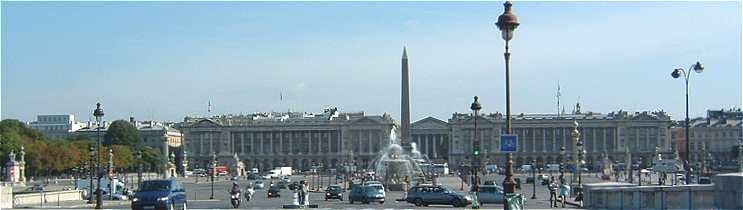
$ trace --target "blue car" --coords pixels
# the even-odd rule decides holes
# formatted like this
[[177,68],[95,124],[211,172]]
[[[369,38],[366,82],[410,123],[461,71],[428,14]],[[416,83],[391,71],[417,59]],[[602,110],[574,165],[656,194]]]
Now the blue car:
[[186,210],[187,199],[185,190],[180,183],[175,180],[164,180],[151,180],[143,181],[141,187],[134,194],[131,204],[131,208],[135,210],[154,209],[171,210],[179,209]]

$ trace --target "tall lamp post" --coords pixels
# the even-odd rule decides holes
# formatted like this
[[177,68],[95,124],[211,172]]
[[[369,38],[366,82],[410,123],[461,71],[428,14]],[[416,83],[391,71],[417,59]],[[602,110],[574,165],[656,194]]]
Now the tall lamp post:
[[101,141],[102,141],[100,129],[101,129],[101,122],[102,118],[104,115],[103,108],[102,110],[101,105],[98,101],[98,103],[96,103],[96,108],[93,113],[94,116],[96,120],[97,130],[98,135],[97,150],[97,158],[98,166],[97,164],[98,181],[96,193],[96,202],[95,209],[101,209],[102,207],[102,190],[100,185],[101,181],[103,175],[100,168],[100,162],[101,158],[100,155]]
[[213,200],[214,198],[214,181],[216,173],[217,173],[216,170],[217,165],[216,154],[217,153],[213,152],[212,159],[212,172],[210,177],[211,179],[211,191],[210,200]]
[[536,159],[534,159],[530,162],[532,163],[532,168],[533,192],[531,199],[536,199],[536,178],[535,174],[536,170]]
[[[109,190],[108,192],[113,192],[113,181],[111,176],[113,173],[113,151],[111,145],[109,145],[108,154],[108,167],[107,174],[109,182],[108,186]],[[109,199],[113,200],[113,193],[109,193]]]
[[137,176],[138,178],[137,183],[137,187],[140,188],[141,188],[142,182],[143,166],[142,156],[142,151],[140,150],[138,150],[136,154],[137,158],[138,167]]
[[[510,81],[510,57],[509,42],[513,37],[513,32],[519,25],[517,18],[511,11],[512,4],[509,0],[504,3],[504,12],[498,18],[496,25],[502,33],[502,37],[505,41],[505,53],[504,51],[505,64],[506,97],[506,134],[512,134],[511,118]],[[508,153],[506,157],[506,176],[503,182],[504,193],[514,193],[515,184],[513,179],[512,160],[512,154]],[[508,209],[507,198],[504,204],[504,209]]]
[[565,148],[566,147],[562,146],[560,148],[560,154],[559,158],[560,170],[559,180],[560,182],[564,182],[564,176],[565,164],[564,162],[566,153]]
[[89,185],[89,197],[88,204],[93,204],[94,202],[94,194],[93,189],[95,185],[93,180],[95,175],[94,168],[96,167],[94,161],[95,150],[93,146],[94,145],[89,145],[88,151],[89,157],[89,162],[88,167],[90,184]]
[[[690,124],[689,113],[689,79],[691,74],[690,70],[694,69],[693,70],[698,73],[702,73],[704,69],[703,65],[699,62],[694,63],[689,69],[685,70],[682,68],[677,68],[670,74],[674,78],[678,78],[683,76],[685,83],[685,109],[686,113],[685,122],[685,140],[686,148],[685,157],[687,165],[690,159],[690,154],[689,131]],[[687,185],[689,183],[690,173],[690,167],[685,167],[686,172],[686,176],[685,180]]]
[[480,157],[480,140],[478,137],[477,119],[479,115],[479,112],[482,108],[478,100],[479,98],[476,96],[474,96],[474,101],[471,105],[471,109],[474,113],[474,129],[473,148],[472,171],[474,178],[473,183],[471,187],[471,193],[474,193],[477,200],[474,201],[474,203],[479,204],[479,178],[478,173],[480,169],[481,162]]

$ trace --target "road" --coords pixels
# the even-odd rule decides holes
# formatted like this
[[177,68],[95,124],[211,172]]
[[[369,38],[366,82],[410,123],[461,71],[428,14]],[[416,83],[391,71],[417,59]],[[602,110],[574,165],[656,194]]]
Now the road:
[[[231,209],[228,192],[233,182],[224,177],[218,177],[214,184],[214,199],[210,199],[211,195],[211,183],[205,177],[199,178],[179,178],[187,191],[189,209]],[[369,204],[349,204],[346,198],[342,201],[336,200],[325,201],[323,192],[311,192],[310,197],[310,204],[317,204],[319,208],[344,209],[358,209],[362,208],[385,209],[427,209],[452,208],[452,206],[434,205],[426,207],[416,207],[403,201],[394,201],[403,197],[403,192],[387,192],[386,201],[382,204],[375,203]],[[292,203],[292,195],[289,190],[282,190],[280,198],[267,199],[265,190],[257,190],[254,199],[240,206],[241,209],[273,209],[282,208],[282,205]],[[544,209],[549,208],[549,193],[546,186],[536,184],[536,199],[530,199],[532,194],[532,185],[522,184],[521,190],[517,188],[516,193],[523,193],[527,199],[526,208],[531,209]],[[61,202],[59,207],[54,204],[45,204],[45,208],[92,208],[93,204],[86,204],[82,200],[72,202]],[[452,176],[438,177],[437,182],[459,191],[463,184],[458,177]],[[104,201],[104,208],[111,209],[129,209],[130,201]],[[496,175],[486,175],[482,181],[493,180],[500,185],[504,176]],[[488,209],[503,209],[503,204],[486,204],[481,208]],[[600,181],[595,177],[588,175],[583,179],[587,182],[595,182]],[[309,181],[311,177],[297,176],[291,176],[292,181],[304,179]],[[326,187],[329,179],[325,176],[322,180],[322,186]],[[246,186],[248,180],[241,180],[237,183],[242,187]],[[522,181],[526,181],[526,174],[516,174]],[[469,186],[464,185],[461,191],[465,192],[469,190]],[[40,206],[28,206],[24,208],[37,208]],[[571,205],[567,208],[576,208]],[[348,197],[346,192],[343,197]],[[314,186],[314,182],[309,182]]]

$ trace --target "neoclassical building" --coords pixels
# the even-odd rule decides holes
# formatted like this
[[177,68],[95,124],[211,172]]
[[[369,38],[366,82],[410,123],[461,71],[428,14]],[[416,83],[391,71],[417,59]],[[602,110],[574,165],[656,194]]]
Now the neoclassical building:
[[[689,140],[691,162],[696,164],[701,160],[711,161],[710,163],[717,165],[734,165],[735,158],[733,147],[743,142],[743,112],[739,109],[731,109],[727,110],[707,110],[707,118],[695,118],[690,120]],[[685,132],[685,121],[681,120],[672,128],[672,145],[674,145],[683,157],[686,151]]]
[[293,112],[256,113],[247,115],[226,115],[200,118],[186,117],[178,127],[182,130],[189,154],[190,163],[193,167],[206,168],[215,153],[220,165],[230,164],[236,153],[248,169],[254,167],[265,170],[281,166],[288,166],[305,171],[314,165],[320,165],[326,168],[337,168],[343,164],[355,164],[361,168],[368,168],[379,153],[390,141],[391,135],[396,132],[397,126],[389,114],[368,116],[364,112],[352,113],[340,113],[337,108],[329,108],[318,114]]
[[[641,112],[629,113],[625,111],[621,111],[604,114],[590,112],[582,113],[578,110],[568,114],[521,114],[513,115],[513,133],[518,135],[518,151],[514,153],[514,166],[529,164],[532,160],[536,160],[538,166],[542,167],[546,164],[559,162],[560,147],[565,146],[567,155],[572,158],[575,144],[571,136],[574,121],[579,123],[580,138],[585,142],[586,158],[587,165],[596,167],[600,165],[601,159],[605,153],[614,162],[625,162],[625,148],[632,153],[633,162],[643,157],[646,162],[653,155],[656,146],[661,148],[662,152],[670,152],[670,127],[672,122],[667,114],[661,111],[657,112]],[[448,164],[454,167],[470,162],[474,129],[474,118],[472,114],[454,113],[448,123],[450,128],[450,143]],[[505,133],[505,116],[499,112],[491,114],[483,114],[477,117],[478,129],[478,136],[481,140],[483,160],[489,163],[493,163],[502,166],[505,162],[505,153],[499,150],[501,134]]]

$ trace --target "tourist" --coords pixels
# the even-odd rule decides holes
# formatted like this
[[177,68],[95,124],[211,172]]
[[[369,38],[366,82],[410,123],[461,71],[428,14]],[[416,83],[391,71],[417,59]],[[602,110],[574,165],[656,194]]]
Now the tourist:
[[557,207],[557,195],[558,185],[554,177],[550,177],[549,189],[550,195],[550,207]]

